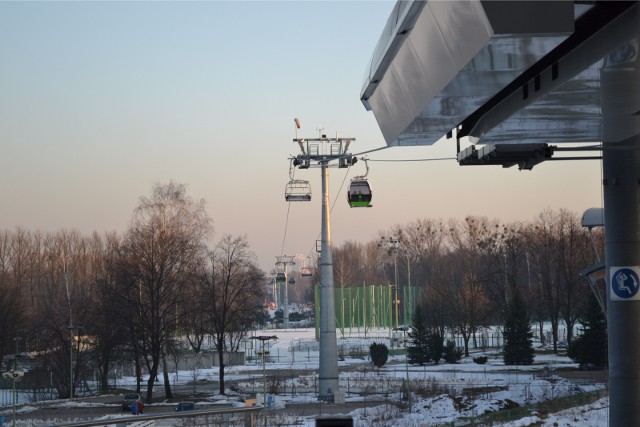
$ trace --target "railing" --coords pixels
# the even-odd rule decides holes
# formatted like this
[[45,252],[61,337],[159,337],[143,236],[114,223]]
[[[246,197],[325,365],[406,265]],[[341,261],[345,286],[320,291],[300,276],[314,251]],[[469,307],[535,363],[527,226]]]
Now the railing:
[[127,426],[134,426],[139,427],[155,425],[155,420],[186,418],[199,418],[203,417],[208,418],[216,417],[220,419],[219,423],[213,420],[206,425],[220,425],[229,426],[230,414],[234,420],[237,420],[239,425],[255,425],[255,418],[262,409],[262,406],[254,406],[252,407],[213,409],[200,410],[178,413],[173,412],[164,414],[150,415],[141,415],[133,417],[123,417],[115,418],[110,420],[104,419],[65,424],[58,424],[54,427],[102,427],[106,425]]

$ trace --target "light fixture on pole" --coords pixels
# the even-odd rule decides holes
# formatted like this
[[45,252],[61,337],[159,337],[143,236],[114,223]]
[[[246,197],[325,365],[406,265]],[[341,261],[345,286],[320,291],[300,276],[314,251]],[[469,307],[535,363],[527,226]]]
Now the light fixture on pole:
[[17,369],[17,361],[20,357],[19,353],[13,355],[8,355],[3,357],[3,360],[7,361],[7,366],[8,370],[11,363],[12,367],[9,371],[2,373],[2,377],[8,380],[12,380],[12,417],[12,426],[15,427],[16,419],[16,406],[17,402],[16,395],[16,381],[19,381],[24,375],[24,371]]
[[[581,222],[582,227],[587,228],[592,245],[598,262],[590,266],[586,267],[580,272],[580,276],[586,278],[592,291],[594,296],[598,302],[604,315],[605,321],[607,318],[606,293],[606,262],[601,260],[597,245],[592,232],[592,228],[604,227],[604,208],[591,208],[586,210],[583,214]],[[600,286],[601,282],[605,286]]]
[[261,343],[261,349],[263,365],[263,414],[264,426],[267,427],[267,399],[266,374],[265,349],[265,344],[272,340],[278,340],[278,336],[253,336],[252,339],[259,340]]
[[395,329],[398,330],[399,326],[399,317],[398,312],[399,308],[398,289],[398,279],[397,260],[399,241],[399,239],[395,237],[386,238],[382,236],[379,243],[379,247],[386,249],[388,254],[393,257],[394,261],[394,290],[395,322]]

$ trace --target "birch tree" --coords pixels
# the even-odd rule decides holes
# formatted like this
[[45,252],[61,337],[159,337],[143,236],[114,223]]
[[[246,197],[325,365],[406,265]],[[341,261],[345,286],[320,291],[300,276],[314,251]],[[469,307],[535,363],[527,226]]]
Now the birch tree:
[[164,368],[163,374],[166,398],[170,398],[172,394],[167,369],[166,357],[174,343],[177,318],[177,307],[189,282],[197,279],[207,250],[206,242],[213,232],[212,222],[205,210],[203,200],[197,201],[188,196],[184,185],[171,182],[167,184],[156,184],[150,197],[142,197],[134,212],[132,222],[127,232],[125,244],[126,256],[125,274],[129,291],[122,294],[130,307],[135,320],[131,333],[144,358],[149,374],[147,385],[147,401],[151,401],[153,396],[153,386],[158,376],[161,363]]

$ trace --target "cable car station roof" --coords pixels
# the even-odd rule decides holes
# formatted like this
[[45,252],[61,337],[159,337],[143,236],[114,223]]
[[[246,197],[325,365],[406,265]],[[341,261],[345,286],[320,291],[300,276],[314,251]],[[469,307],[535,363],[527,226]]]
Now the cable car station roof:
[[587,142],[601,141],[600,70],[608,54],[638,32],[640,21],[637,2],[531,1],[432,1],[398,1],[389,18],[369,64],[361,94],[361,100],[367,109],[373,111],[388,146],[431,145],[444,136],[471,137],[482,144],[500,144],[510,161],[511,154],[503,148],[510,144],[525,144]]

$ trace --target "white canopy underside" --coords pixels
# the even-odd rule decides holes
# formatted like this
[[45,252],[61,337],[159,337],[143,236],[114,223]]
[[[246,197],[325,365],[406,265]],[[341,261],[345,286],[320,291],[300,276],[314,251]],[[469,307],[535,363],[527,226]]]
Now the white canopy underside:
[[576,4],[572,1],[431,1],[398,2],[383,32],[366,74],[360,98],[367,109],[372,110],[388,145],[431,145],[456,128],[464,135],[482,139],[480,143],[552,143],[601,141],[600,72],[604,57],[640,29],[636,2],[613,6]]

